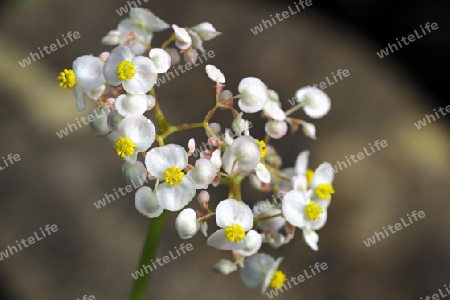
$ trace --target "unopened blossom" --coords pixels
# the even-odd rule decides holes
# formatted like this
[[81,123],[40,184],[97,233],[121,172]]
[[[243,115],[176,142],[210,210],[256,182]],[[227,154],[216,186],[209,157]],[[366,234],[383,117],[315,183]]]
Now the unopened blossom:
[[154,48],[150,50],[149,55],[150,59],[151,59],[155,66],[155,69],[157,73],[165,73],[171,66],[171,58],[169,54],[164,49],[158,48]]
[[237,270],[237,265],[234,263],[230,261],[225,259],[221,259],[220,261],[214,264],[212,268],[213,270],[214,271],[223,275],[228,275]]
[[76,100],[76,106],[79,111],[85,110],[85,104],[84,95],[89,92],[98,88],[105,83],[105,79],[103,75],[103,68],[105,63],[99,58],[91,55],[83,55],[74,60],[72,70],[64,69],[57,78],[60,81],[59,86],[67,89],[73,89]]
[[194,180],[197,189],[203,189],[207,188],[209,184],[211,184],[214,179],[216,175],[217,171],[210,159],[205,158],[201,158],[196,161],[195,166],[192,170],[187,173]]
[[196,32],[203,41],[208,41],[216,37],[222,33],[218,32],[212,24],[208,22],[203,22],[189,29],[195,32]]
[[243,250],[246,246],[246,233],[253,227],[253,215],[249,206],[242,202],[234,199],[225,199],[218,204],[216,208],[216,225],[223,229],[218,230],[209,237],[207,241],[207,245],[224,250]]
[[157,217],[161,215],[163,211],[163,209],[160,205],[155,192],[151,188],[147,186],[142,186],[136,191],[135,196],[135,205],[137,210],[146,217],[153,218]]
[[225,77],[223,73],[218,68],[213,65],[206,65],[205,69],[207,74],[210,79],[218,84],[220,83],[223,84],[225,83]]
[[190,208],[186,208],[181,211],[178,215],[175,221],[175,227],[181,239],[187,239],[192,237],[197,233],[200,228],[200,224],[197,220],[197,216],[195,211],[194,210]]
[[253,77],[248,77],[241,80],[238,87],[240,100],[239,100],[238,104],[242,111],[249,113],[254,113],[262,110],[266,104],[269,99],[266,86],[260,79]]
[[275,139],[279,139],[285,136],[287,132],[288,128],[287,124],[285,121],[271,120],[265,123],[265,131],[271,138]]
[[316,128],[314,124],[306,122],[302,122],[303,133],[308,137],[315,140],[316,138]]
[[327,95],[320,89],[313,87],[308,86],[298,90],[295,94],[297,101],[302,104],[303,109],[308,116],[315,119],[321,118],[329,112],[331,106],[331,102]]
[[112,50],[110,55],[104,66],[103,73],[106,80],[111,86],[117,86],[121,84],[126,92],[133,94],[146,94],[154,85],[156,83],[157,75],[156,69],[154,64],[150,58],[142,56],[135,56],[127,46],[118,46]]
[[242,118],[243,113],[241,112],[242,113],[238,113],[236,117],[233,120],[232,124],[232,128],[235,134],[239,136],[241,136],[243,133],[248,135],[249,131],[250,123],[249,121]]
[[122,174],[125,180],[128,184],[133,184],[134,187],[140,187],[145,184],[145,183],[147,179],[147,171],[144,164],[142,162],[138,161],[132,163],[125,161],[122,167]]
[[187,205],[193,198],[196,192],[196,183],[189,176],[185,176],[184,170],[188,163],[188,158],[187,153],[183,147],[175,144],[169,144],[164,146],[153,148],[147,152],[145,159],[146,168],[151,175],[164,182],[159,184],[155,191],[161,206],[165,209],[172,211],[178,211]]
[[175,24],[173,24],[172,27],[173,28],[176,40],[175,39],[175,44],[178,48],[182,50],[186,50],[191,47],[192,41],[192,39],[188,32],[185,28],[181,28]]
[[249,136],[242,136],[234,140],[232,144],[225,151],[222,158],[224,170],[229,174],[243,171],[250,172],[254,170],[258,164],[261,158],[261,151],[260,147],[258,143],[253,137]]

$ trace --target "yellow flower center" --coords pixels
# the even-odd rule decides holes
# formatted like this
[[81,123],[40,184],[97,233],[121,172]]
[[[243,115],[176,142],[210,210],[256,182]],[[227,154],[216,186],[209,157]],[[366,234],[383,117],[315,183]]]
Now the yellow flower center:
[[266,143],[262,140],[257,140],[258,143],[260,148],[261,155],[261,159],[263,159],[265,156],[267,151],[266,147]]
[[180,184],[183,180],[184,176],[184,174],[180,168],[175,167],[171,167],[167,169],[164,174],[164,180],[168,185],[173,186]]
[[119,79],[125,81],[131,79],[135,74],[135,67],[133,63],[129,61],[122,61],[117,67],[118,80]]
[[116,139],[115,146],[117,155],[121,157],[122,158],[124,158],[125,154],[127,156],[132,156],[134,152],[135,148],[135,144],[128,138],[124,137],[120,137],[117,141]]
[[60,72],[59,77],[58,75],[57,79],[60,80],[59,86],[64,88],[65,89],[69,89],[73,87],[76,83],[76,77],[73,71],[73,70],[64,69],[64,71]]
[[310,187],[310,184],[313,177],[315,173],[313,170],[309,169],[307,169],[306,174],[307,186]]
[[232,242],[238,242],[242,241],[245,237],[245,232],[241,226],[237,224],[233,224],[225,228],[224,234],[227,239]]
[[269,286],[272,288],[281,289],[285,281],[286,277],[286,275],[281,271],[277,270],[273,275],[270,282]]
[[320,204],[315,205],[315,201],[310,201],[310,202],[306,207],[306,214],[309,219],[314,221],[314,220],[318,219],[323,212],[323,210]]
[[321,184],[316,188],[315,192],[320,199],[326,200],[330,200],[331,198],[331,194],[334,194],[335,192],[333,186],[330,184]]

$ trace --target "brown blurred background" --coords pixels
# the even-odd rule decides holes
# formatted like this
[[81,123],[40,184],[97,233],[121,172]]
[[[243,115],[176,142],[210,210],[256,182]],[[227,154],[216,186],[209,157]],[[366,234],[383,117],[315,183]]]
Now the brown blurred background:
[[[418,130],[413,124],[440,107],[448,105],[446,76],[439,71],[448,71],[445,53],[449,48],[446,4],[410,2],[396,5],[381,1],[355,1],[319,2],[257,35],[253,35],[250,30],[272,14],[284,11],[291,2],[259,1],[169,1],[144,4],[165,21],[191,27],[203,21],[210,21],[223,35],[205,44],[205,48],[214,51],[215,57],[207,62],[219,67],[227,78],[227,87],[236,92],[239,81],[246,76],[257,76],[280,94],[285,109],[298,88],[323,81],[338,69],[348,69],[351,76],[324,90],[332,99],[331,113],[316,122],[318,141],[312,141],[298,134],[276,142],[285,166],[292,166],[298,153],[306,148],[312,150],[310,165],[314,168],[323,161],[334,163],[361,151],[376,140],[387,140],[388,147],[338,173],[335,180],[336,194],[330,207],[328,224],[320,232],[319,252],[312,251],[303,242],[300,234],[288,245],[276,250],[264,247],[263,252],[286,258],[280,268],[289,276],[297,276],[316,262],[327,262],[329,269],[282,294],[277,299],[417,299],[433,294],[450,282],[450,243],[446,230],[449,225],[449,160],[450,140],[448,128],[449,115]],[[100,39],[122,19],[115,11],[127,2],[115,0],[49,1],[17,1],[3,6],[0,30],[0,88],[2,92],[0,157],[18,153],[22,160],[0,172],[1,197],[0,206],[0,252],[48,224],[58,224],[58,232],[0,262],[0,299],[81,299],[83,295],[93,295],[98,299],[127,299],[133,279],[130,274],[136,270],[148,222],[134,208],[134,194],[129,194],[100,209],[96,209],[92,203],[125,184],[121,176],[121,163],[106,140],[92,136],[86,126],[59,140],[55,133],[85,114],[76,111],[72,92],[59,89],[56,76],[64,68],[70,68],[74,59],[83,54],[96,54],[112,48],[100,45]],[[267,297],[256,290],[249,290],[240,281],[238,272],[224,277],[211,271],[211,266],[221,258],[230,258],[229,254],[206,246],[204,237],[199,234],[190,240],[195,250],[154,271],[147,299],[259,299]],[[160,87],[158,93],[168,119],[181,123],[198,121],[213,104],[213,90],[202,65]],[[410,34],[428,21],[439,23],[439,29],[382,59],[375,54],[398,37]],[[415,210],[423,210],[427,217],[367,248],[362,242],[384,226],[393,225]],[[81,38],[23,68],[17,62],[44,45],[49,45],[68,31],[79,31]],[[174,228],[175,212],[167,218],[157,257],[161,257],[182,243]],[[250,204],[268,197],[248,188],[243,194]],[[256,115],[249,117],[262,138],[264,125]],[[186,143],[190,135],[173,135],[173,142]],[[213,204],[227,195],[220,189],[212,198]],[[200,129],[193,134],[202,142],[203,134]],[[214,223],[210,222],[210,233],[216,229]]]

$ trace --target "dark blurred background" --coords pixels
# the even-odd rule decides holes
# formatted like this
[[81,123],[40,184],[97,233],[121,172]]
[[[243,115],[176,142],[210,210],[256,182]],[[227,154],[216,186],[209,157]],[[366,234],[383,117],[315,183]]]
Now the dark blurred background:
[[[249,30],[271,15],[286,10],[294,1],[223,1],[215,3],[202,0],[182,1],[170,0],[144,4],[165,21],[183,26],[190,26],[206,21],[212,22],[223,35],[205,44],[205,49],[214,51],[216,55],[210,62],[222,70],[227,78],[227,87],[236,92],[240,79],[247,76],[257,76],[279,93],[285,109],[298,87],[320,82],[338,69],[349,69],[351,76],[325,90],[332,100],[332,110],[324,119],[311,121],[317,125],[318,141],[310,141],[299,134],[274,142],[283,158],[283,166],[292,166],[298,153],[306,148],[311,150],[310,166],[314,168],[323,161],[335,163],[352,154],[356,154],[376,140],[388,140],[387,148],[336,174],[335,187],[337,192],[330,207],[328,224],[320,232],[319,252],[312,251],[302,242],[301,233],[289,244],[276,250],[264,246],[263,251],[286,259],[280,268],[289,276],[297,276],[316,262],[327,262],[329,269],[280,295],[278,299],[417,299],[433,294],[450,282],[450,243],[447,237],[449,200],[450,158],[449,115],[418,130],[413,124],[436,109],[447,105],[447,79],[449,40],[448,2],[405,1],[393,3],[386,1],[314,1],[312,6],[255,36]],[[1,8],[0,35],[0,88],[3,92],[0,134],[2,139],[0,156],[18,152],[22,161],[0,172],[1,197],[0,208],[0,252],[47,224],[58,224],[58,233],[0,262],[0,299],[81,299],[83,295],[94,295],[98,299],[126,299],[133,280],[130,274],[136,270],[148,220],[137,213],[134,207],[134,195],[130,194],[98,210],[92,204],[113,190],[126,185],[121,176],[121,166],[107,141],[92,136],[86,126],[60,140],[54,133],[87,113],[76,111],[72,92],[59,89],[55,78],[62,69],[70,68],[74,59],[83,54],[96,54],[112,48],[100,44],[100,39],[122,19],[114,11],[127,2],[118,0],[38,1],[5,1]],[[181,297],[201,299],[259,299],[267,297],[244,287],[237,273],[225,277],[211,272],[212,263],[231,256],[206,246],[204,237],[199,234],[190,240],[195,250],[154,272],[147,299],[175,299]],[[162,85],[158,92],[168,119],[181,123],[198,121],[213,104],[211,84],[201,66]],[[22,69],[17,62],[71,30],[80,32],[82,38]],[[384,227],[398,222],[414,210],[424,210],[427,217],[367,248],[362,242]],[[375,54],[397,38],[411,34],[427,22],[437,22],[440,28],[381,59]],[[167,218],[158,258],[183,242],[178,238],[174,226],[175,212]],[[249,188],[243,194],[250,204],[269,197]],[[250,119],[261,137],[264,124],[256,115]],[[171,140],[186,145],[189,135],[180,133]],[[225,196],[222,190],[212,194],[212,207]],[[201,130],[194,133],[200,144],[205,139]],[[210,222],[210,234],[215,230],[214,222]]]

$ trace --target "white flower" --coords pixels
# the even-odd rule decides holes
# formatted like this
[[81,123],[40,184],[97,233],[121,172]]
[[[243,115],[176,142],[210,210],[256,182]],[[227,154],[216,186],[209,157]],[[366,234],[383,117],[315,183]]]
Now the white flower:
[[320,89],[313,87],[308,86],[297,90],[295,96],[298,102],[301,103],[306,114],[310,117],[316,119],[321,118],[329,112],[331,106],[331,102],[327,95]]
[[320,164],[314,172],[310,182],[310,186],[311,192],[310,190],[311,199],[315,200],[318,203],[327,208],[331,199],[331,195],[335,193],[332,183],[334,179],[334,174],[332,165],[327,162],[323,162],[325,163]]
[[261,292],[264,294],[269,286],[275,288],[281,288],[285,280],[285,274],[277,270],[283,259],[284,258],[279,258],[276,260],[268,254],[260,253],[255,254],[255,255],[245,258],[244,262],[244,266],[241,270],[240,275],[241,279],[246,286],[250,288],[256,288],[261,285]]
[[206,189],[210,183],[211,184],[215,177],[217,172],[216,168],[210,160],[206,158],[201,158],[196,161],[195,166],[192,170],[188,172],[188,176],[189,176],[195,181],[197,189]]
[[288,127],[285,121],[269,120],[271,121],[266,122],[265,127],[265,131],[271,138],[275,139],[279,139],[285,136],[287,132],[288,128]]
[[125,161],[122,167],[122,174],[126,182],[133,185],[135,188],[138,187],[142,186],[146,181],[147,170],[142,162],[138,161],[134,163],[132,163]]
[[199,37],[204,41],[208,41],[212,39],[221,34],[221,32],[217,32],[213,25],[211,23],[207,22],[203,22],[189,29],[191,30],[198,34]]
[[261,234],[254,230],[250,230],[247,234],[245,240],[244,238],[245,243],[245,247],[244,248],[240,250],[236,250],[237,255],[238,254],[246,257],[251,256],[258,252],[261,247],[262,243],[262,239]]
[[244,133],[249,131],[250,124],[248,120],[242,119],[243,112],[237,114],[232,123],[232,128],[235,134],[239,136],[241,136],[243,132]]
[[237,265],[234,263],[230,261],[225,259],[221,259],[220,261],[214,264],[212,268],[215,272],[225,275],[227,275],[237,270]]
[[206,65],[206,67],[205,67],[208,77],[213,81],[217,83],[221,83],[224,84],[225,82],[225,78],[223,73],[218,68],[213,65]]
[[252,228],[253,224],[253,215],[249,206],[242,202],[234,199],[227,199],[222,201],[217,205],[216,212],[216,225],[222,228],[210,236],[207,241],[207,244],[216,248],[224,250],[241,250],[245,248],[247,243],[246,238],[246,232]]
[[191,37],[186,29],[178,27],[176,24],[173,24],[172,27],[174,31],[175,37],[176,39],[175,44],[179,49],[184,50],[185,50],[191,47],[192,41]]
[[142,56],[135,56],[127,46],[119,46],[113,49],[104,66],[103,73],[106,80],[110,85],[115,86],[122,84],[125,91],[132,94],[145,94],[153,87],[156,82],[157,76],[155,65],[149,58]]
[[318,245],[319,237],[317,233],[313,230],[305,230],[307,229],[303,230],[303,237],[305,241],[310,247],[312,249],[315,251],[318,251]]
[[242,171],[250,172],[254,170],[258,164],[260,160],[261,156],[261,152],[260,147],[256,140],[250,136],[241,136],[236,139],[225,151],[222,158],[224,170],[229,174],[230,174]]
[[127,116],[121,121],[118,127],[119,138],[115,141],[116,153],[123,158],[132,157],[132,161],[136,160],[137,152],[142,152],[147,150],[151,146],[155,139],[155,127],[153,123],[143,115],[138,115],[134,116]]
[[135,205],[137,210],[142,214],[147,217],[152,218],[157,217],[162,214],[163,208],[159,204],[157,197],[155,193],[151,188],[147,186],[143,186],[138,189],[135,194]]
[[197,217],[196,213],[193,209],[189,208],[185,209],[183,209],[178,215],[175,221],[175,227],[179,235],[182,239],[186,239],[190,238],[195,235],[198,231],[200,227],[200,223],[198,222],[197,221]]
[[145,158],[145,162],[148,172],[153,176],[160,180],[165,182],[157,186],[156,193],[161,206],[165,209],[172,211],[178,211],[187,205],[193,198],[196,192],[195,183],[189,176],[186,176],[182,170],[185,169],[188,163],[188,158],[187,153],[183,147],[173,144],[167,145],[151,149],[147,154]]
[[66,89],[74,88],[73,89],[76,99],[76,106],[79,111],[85,110],[85,105],[84,94],[97,89],[105,83],[105,79],[103,73],[104,62],[100,58],[90,55],[83,55],[74,60],[72,68],[73,70],[66,69],[59,74],[58,78],[60,81],[59,85]]
[[260,163],[259,162],[255,170],[258,179],[264,183],[270,183],[271,179],[270,173],[264,164]]
[[125,117],[128,116],[138,115],[142,115],[147,110],[148,104],[147,95],[143,94],[131,94],[127,95],[123,94],[117,97],[115,102],[115,106],[119,114]]
[[240,100],[239,100],[238,104],[242,111],[249,113],[254,113],[259,111],[263,109],[269,99],[266,86],[260,79],[253,77],[248,77],[241,80],[238,87]]
[[171,58],[169,54],[164,49],[158,48],[154,48],[150,50],[149,55],[150,59],[152,60],[155,65],[156,72],[159,73],[165,73],[171,66]]
[[317,230],[321,228],[325,225],[327,218],[327,209],[320,204],[308,198],[305,193],[295,190],[291,190],[284,196],[282,206],[282,211],[284,216],[288,222],[295,226],[303,229],[312,230]]
[[286,119],[286,116],[285,112],[281,109],[280,104],[280,103],[275,101],[269,100],[271,101],[267,101],[267,102],[263,109],[264,114],[271,118],[272,119],[280,121],[282,121]]

